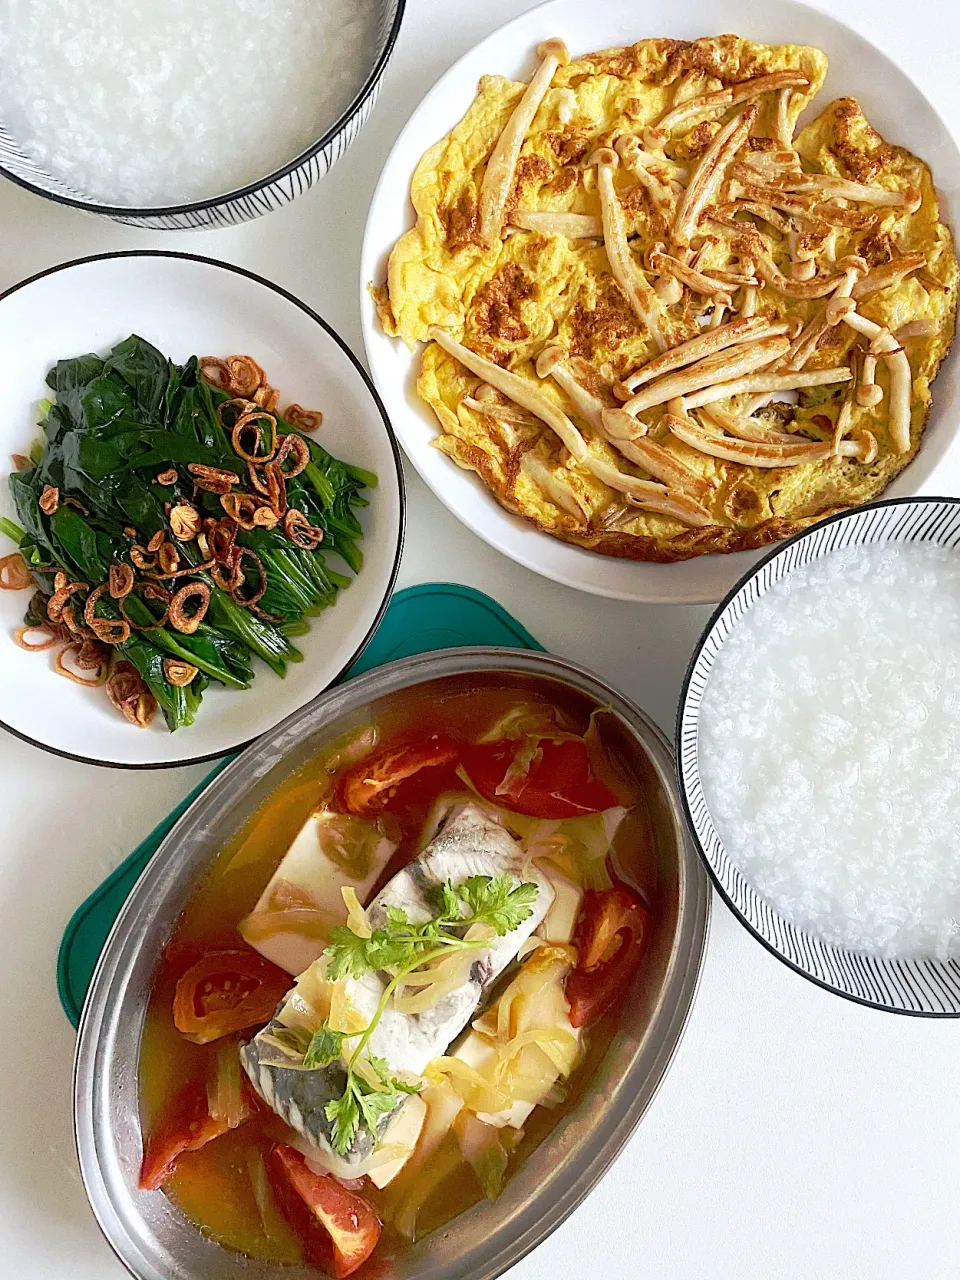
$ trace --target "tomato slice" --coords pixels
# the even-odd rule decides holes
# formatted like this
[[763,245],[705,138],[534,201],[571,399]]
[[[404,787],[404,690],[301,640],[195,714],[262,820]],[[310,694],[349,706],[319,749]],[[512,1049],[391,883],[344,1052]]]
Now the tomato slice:
[[280,1209],[300,1237],[307,1259],[339,1279],[350,1275],[366,1261],[376,1246],[381,1234],[381,1224],[373,1210],[361,1197],[345,1188],[333,1177],[316,1174],[309,1169],[301,1153],[289,1146],[277,1145],[272,1148],[267,1162],[272,1184]]
[[170,1177],[180,1156],[186,1152],[195,1151],[251,1117],[258,1107],[251,1089],[244,1079],[241,1109],[235,1125],[231,1126],[225,1118],[214,1119],[209,1112],[208,1090],[205,1083],[194,1081],[172,1096],[161,1110],[145,1148],[141,1168],[139,1184],[143,1190],[156,1190]]
[[231,949],[209,952],[187,970],[177,983],[173,1007],[173,1017],[178,1030],[195,1043],[204,1044],[228,1034],[268,1022],[291,985],[290,975],[252,950]]
[[382,812],[397,798],[406,803],[417,799],[426,788],[434,789],[443,783],[436,772],[443,767],[451,771],[460,754],[460,747],[453,739],[441,734],[434,734],[425,739],[392,745],[372,754],[345,772],[337,787],[338,802],[347,812],[360,816],[372,816]]
[[567,978],[565,991],[570,1008],[570,1021],[575,1028],[589,1026],[609,1011],[630,985],[642,962],[649,933],[650,917],[648,910],[638,897],[622,885],[606,890],[590,890],[585,895],[574,941],[578,951],[578,966]]
[[525,774],[521,772],[502,789],[508,771],[521,750],[529,750],[529,741],[506,740],[464,748],[462,757],[464,766],[475,788],[485,799],[522,814],[545,819],[561,819],[599,812],[618,804],[617,798],[607,787],[592,776],[587,748],[582,739],[553,740],[542,738],[536,744],[537,754]]

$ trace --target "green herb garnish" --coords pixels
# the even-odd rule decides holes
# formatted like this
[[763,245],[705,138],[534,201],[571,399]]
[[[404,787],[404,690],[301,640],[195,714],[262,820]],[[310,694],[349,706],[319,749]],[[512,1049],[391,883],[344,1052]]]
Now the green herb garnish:
[[376,1137],[378,1120],[395,1108],[404,1094],[417,1093],[420,1087],[391,1075],[387,1061],[372,1056],[364,1059],[377,1083],[358,1073],[356,1066],[401,979],[436,959],[458,951],[480,950],[490,945],[488,940],[468,941],[461,935],[474,925],[485,925],[503,937],[529,918],[538,893],[536,884],[526,882],[515,886],[511,876],[473,876],[456,886],[448,881],[440,889],[437,916],[420,924],[411,923],[402,908],[386,907],[387,923],[364,939],[345,926],[335,928],[325,954],[329,959],[328,975],[333,981],[388,969],[393,975],[384,990],[372,1019],[362,1031],[347,1033],[332,1030],[325,1020],[315,1032],[304,1055],[304,1066],[322,1068],[345,1056],[344,1044],[356,1040],[347,1062],[346,1081],[342,1095],[328,1103],[324,1112],[333,1125],[331,1144],[338,1154],[346,1154],[362,1124]]

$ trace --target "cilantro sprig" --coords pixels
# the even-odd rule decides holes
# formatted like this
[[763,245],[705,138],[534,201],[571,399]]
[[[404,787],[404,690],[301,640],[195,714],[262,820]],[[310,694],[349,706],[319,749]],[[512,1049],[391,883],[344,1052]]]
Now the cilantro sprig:
[[535,883],[515,884],[512,876],[473,876],[456,885],[447,880],[438,891],[437,915],[422,923],[411,922],[403,908],[386,906],[386,923],[365,939],[346,926],[334,928],[327,955],[329,979],[360,978],[369,972],[387,971],[391,973],[370,1023],[360,1032],[333,1031],[326,1019],[312,1037],[302,1064],[309,1069],[325,1067],[342,1058],[346,1063],[346,1078],[343,1093],[326,1105],[325,1114],[332,1124],[331,1145],[339,1155],[348,1152],[362,1124],[376,1137],[378,1121],[396,1107],[404,1095],[418,1092],[422,1085],[409,1083],[392,1074],[385,1059],[371,1056],[363,1057],[364,1074],[357,1065],[402,978],[454,951],[480,950],[490,945],[488,940],[468,940],[463,936],[473,925],[484,925],[504,937],[530,917],[539,891]]

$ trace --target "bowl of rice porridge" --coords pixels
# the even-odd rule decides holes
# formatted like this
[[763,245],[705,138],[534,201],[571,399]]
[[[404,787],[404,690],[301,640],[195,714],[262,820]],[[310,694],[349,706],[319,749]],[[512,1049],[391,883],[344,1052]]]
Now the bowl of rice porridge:
[[13,5],[0,28],[0,174],[38,195],[125,223],[165,230],[222,226],[244,221],[288,203],[322,177],[351,144],[373,107],[400,28],[406,0],[163,0],[31,0]]
[[946,497],[884,501],[828,519],[780,546],[748,574],[718,607],[694,651],[682,692],[677,729],[678,774],[687,818],[717,889],[743,924],[782,961],[827,989],[874,1008],[933,1016],[960,1016],[960,501]]

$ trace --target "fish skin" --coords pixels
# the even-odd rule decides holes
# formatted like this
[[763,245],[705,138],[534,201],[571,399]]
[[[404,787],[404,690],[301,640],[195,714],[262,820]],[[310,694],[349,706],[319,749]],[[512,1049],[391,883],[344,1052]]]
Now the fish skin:
[[[456,884],[473,875],[512,875],[519,885],[524,874],[522,849],[501,824],[477,805],[468,803],[453,808],[436,837],[418,858],[395,876],[368,907],[368,919],[374,929],[387,922],[386,906],[403,907],[412,923],[421,923],[435,917],[434,893],[447,879]],[[540,924],[552,904],[555,892],[547,879],[534,867],[523,877],[537,884],[538,896],[530,918],[508,934],[494,939],[473,963],[466,985],[442,998],[434,1008],[419,1014],[404,1014],[388,1005],[370,1039],[368,1054],[385,1059],[397,1074],[419,1076],[432,1059],[441,1055],[464,1028],[487,990],[516,955],[521,945]],[[240,1050],[242,1064],[260,1098],[317,1150],[317,1158],[336,1175],[349,1178],[374,1149],[374,1140],[363,1127],[344,1157],[331,1150],[332,1124],[325,1115],[326,1102],[341,1096],[347,1077],[342,1061],[310,1072],[262,1064],[263,1035],[283,1025],[276,1018]],[[386,984],[382,974],[345,979],[347,1000],[362,1014],[371,1018]],[[396,1109],[380,1118],[378,1138],[396,1115]]]

